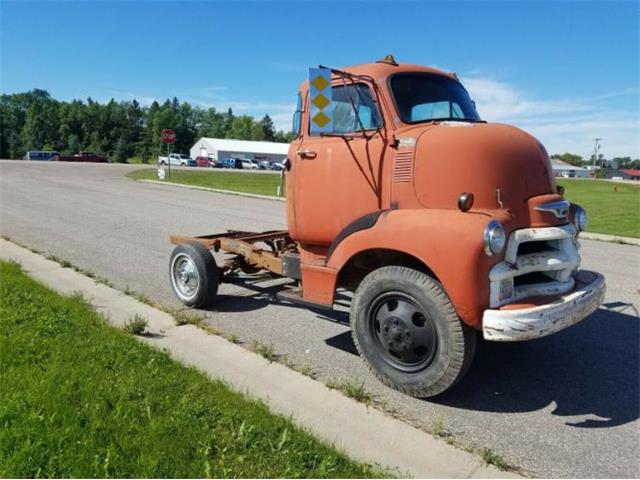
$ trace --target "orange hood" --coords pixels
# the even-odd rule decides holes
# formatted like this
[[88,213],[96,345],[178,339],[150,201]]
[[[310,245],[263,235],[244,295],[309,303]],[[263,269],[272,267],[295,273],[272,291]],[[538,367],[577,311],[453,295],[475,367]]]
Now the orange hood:
[[532,136],[517,128],[502,124],[446,122],[428,127],[419,132],[413,129],[399,135],[416,135],[414,185],[417,198],[422,205],[429,208],[457,208],[457,198],[463,192],[472,192],[475,198],[473,210],[490,210],[502,208],[514,211],[527,208],[527,200],[536,196],[557,193],[549,159],[543,146]]

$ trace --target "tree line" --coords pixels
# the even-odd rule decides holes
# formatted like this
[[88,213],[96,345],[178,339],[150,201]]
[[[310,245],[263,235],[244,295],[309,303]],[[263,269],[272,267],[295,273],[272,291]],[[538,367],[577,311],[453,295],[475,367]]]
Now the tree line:
[[63,154],[74,154],[80,151],[90,151],[105,155],[115,162],[139,161],[144,162],[154,161],[166,147],[161,143],[160,133],[164,128],[172,128],[176,133],[176,142],[171,149],[176,152],[187,152],[198,138],[207,137],[280,142],[290,142],[292,134],[277,130],[268,114],[259,120],[247,115],[235,115],[230,107],[226,112],[217,111],[214,107],[202,108],[174,98],[161,104],[155,101],[148,106],[141,106],[137,100],[117,101],[112,99],[107,103],[100,103],[89,98],[85,100],[60,101],[52,98],[46,90],[35,89],[24,93],[0,95],[0,158],[20,159],[30,150],[58,151]]

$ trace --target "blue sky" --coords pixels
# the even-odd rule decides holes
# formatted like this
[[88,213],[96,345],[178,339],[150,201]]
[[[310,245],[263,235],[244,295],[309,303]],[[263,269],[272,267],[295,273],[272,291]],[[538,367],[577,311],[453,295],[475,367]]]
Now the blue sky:
[[475,100],[484,119],[515,124],[539,137],[552,153],[570,151],[588,156],[595,136],[604,138],[602,152],[608,157],[622,155],[640,157],[639,80],[639,2],[333,2],[212,2],[130,1],[37,2],[1,0],[1,92],[12,93],[37,88],[47,89],[55,98],[137,99],[143,103],[175,96],[195,104],[259,116],[269,112],[280,128],[288,128],[296,90],[308,67],[323,64],[338,67],[373,61],[391,52],[402,62],[430,65],[457,72]]

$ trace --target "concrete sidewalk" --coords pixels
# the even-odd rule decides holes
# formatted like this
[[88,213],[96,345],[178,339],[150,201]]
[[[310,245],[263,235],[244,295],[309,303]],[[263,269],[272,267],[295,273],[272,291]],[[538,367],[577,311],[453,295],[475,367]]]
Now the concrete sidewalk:
[[89,302],[115,326],[120,327],[136,313],[148,319],[150,335],[138,338],[153,347],[166,350],[174,359],[200,370],[213,378],[223,379],[235,389],[265,401],[273,412],[289,417],[320,438],[334,444],[345,451],[352,458],[389,467],[398,471],[400,475],[409,475],[421,478],[513,478],[518,475],[483,465],[477,457],[374,409],[352,400],[318,382],[276,363],[271,363],[259,356],[218,336],[210,335],[192,325],[176,326],[172,316],[138,301],[121,292],[101,284],[83,275],[5,240],[0,239],[0,259],[19,261],[26,273],[59,293],[81,292]]

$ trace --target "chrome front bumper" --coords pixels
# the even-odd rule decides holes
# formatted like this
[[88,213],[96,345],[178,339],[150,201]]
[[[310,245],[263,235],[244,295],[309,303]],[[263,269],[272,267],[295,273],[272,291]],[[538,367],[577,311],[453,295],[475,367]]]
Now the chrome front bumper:
[[559,331],[579,322],[595,311],[603,301],[606,289],[604,276],[594,272],[582,271],[576,275],[576,288],[550,303],[529,308],[515,309],[486,309],[483,316],[483,335],[486,340],[493,341],[519,341],[539,338]]

